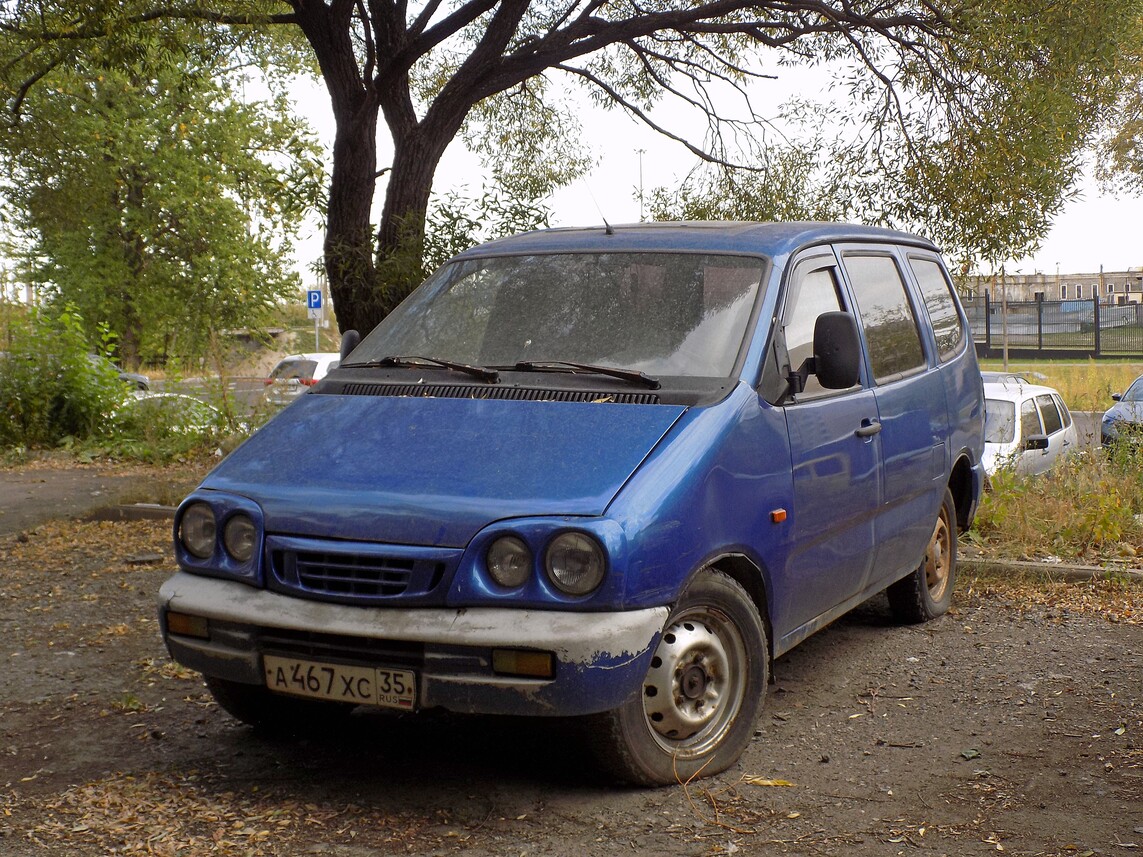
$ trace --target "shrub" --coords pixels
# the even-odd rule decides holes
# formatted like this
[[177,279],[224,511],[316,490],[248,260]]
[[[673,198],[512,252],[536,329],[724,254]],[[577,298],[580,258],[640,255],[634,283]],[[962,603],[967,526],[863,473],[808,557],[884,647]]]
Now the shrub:
[[1057,464],[1051,472],[1042,476],[1025,476],[1003,469],[991,478],[991,490],[984,496],[974,526],[975,535],[1010,557],[1038,558],[1051,555],[1074,560],[1132,557],[1143,554],[1143,475],[1136,454],[1127,449],[1098,449],[1071,456]]
[[0,441],[4,446],[51,447],[88,439],[100,433],[107,417],[124,398],[127,391],[109,362],[93,356],[83,333],[82,321],[74,311],[66,310],[56,315],[33,311],[25,315],[10,314],[6,320],[7,350],[0,361]]

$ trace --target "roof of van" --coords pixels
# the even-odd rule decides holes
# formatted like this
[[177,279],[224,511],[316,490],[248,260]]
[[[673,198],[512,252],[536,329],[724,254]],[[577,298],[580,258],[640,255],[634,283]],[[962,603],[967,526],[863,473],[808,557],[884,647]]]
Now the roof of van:
[[877,227],[839,223],[805,222],[766,223],[691,221],[596,226],[539,230],[499,239],[478,246],[459,254],[459,258],[520,253],[595,250],[622,250],[701,251],[773,256],[779,256],[808,245],[832,242],[890,241],[936,250],[935,245],[927,239],[909,233]]

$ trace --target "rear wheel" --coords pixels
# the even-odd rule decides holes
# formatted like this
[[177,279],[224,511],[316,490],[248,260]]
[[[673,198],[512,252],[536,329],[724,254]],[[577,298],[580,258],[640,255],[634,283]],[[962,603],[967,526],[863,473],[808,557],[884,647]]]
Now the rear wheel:
[[261,731],[273,734],[287,734],[308,732],[336,724],[345,719],[354,707],[340,703],[312,701],[273,693],[261,686],[236,682],[205,675],[205,682],[211,694],[222,709],[235,718]]
[[639,695],[595,719],[591,737],[603,766],[619,778],[639,785],[664,785],[719,773],[735,763],[750,741],[765,689],[768,669],[768,650],[765,629],[755,605],[740,584],[721,572],[709,568],[698,575],[680,599],[667,622]]
[[888,588],[887,593],[892,611],[900,621],[912,623],[922,622],[944,614],[950,607],[956,574],[957,538],[955,503],[950,490],[946,488],[942,504],[923,561],[913,572]]

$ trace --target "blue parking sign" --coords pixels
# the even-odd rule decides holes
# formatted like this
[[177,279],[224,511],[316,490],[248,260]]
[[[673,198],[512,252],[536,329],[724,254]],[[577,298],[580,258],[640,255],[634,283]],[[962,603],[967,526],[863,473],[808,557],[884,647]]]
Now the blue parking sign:
[[321,290],[307,290],[307,308],[312,309],[320,309],[322,306],[322,294]]

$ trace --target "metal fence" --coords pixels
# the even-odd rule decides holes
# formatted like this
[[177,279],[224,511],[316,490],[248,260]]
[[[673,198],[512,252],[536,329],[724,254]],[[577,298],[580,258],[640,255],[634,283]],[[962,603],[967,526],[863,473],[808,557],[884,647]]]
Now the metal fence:
[[1134,303],[1116,304],[1101,303],[1099,299],[1063,301],[994,301],[987,294],[964,302],[964,306],[970,322],[979,357],[1002,357],[1006,343],[1009,356],[1057,358],[1088,357],[1143,357],[1143,305]]

